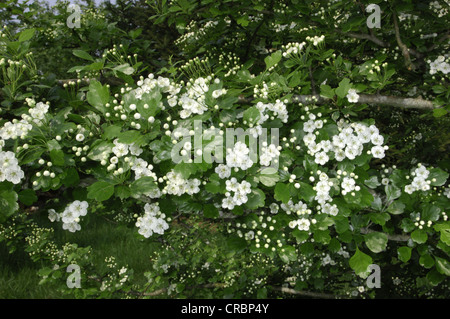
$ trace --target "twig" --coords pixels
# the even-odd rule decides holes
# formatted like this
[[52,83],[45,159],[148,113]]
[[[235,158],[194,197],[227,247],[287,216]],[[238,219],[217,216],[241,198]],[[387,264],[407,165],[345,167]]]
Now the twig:
[[[396,234],[392,235],[390,234],[386,234],[388,238],[388,240],[392,241],[405,242],[409,240],[410,238],[410,236],[405,234]],[[376,231],[373,230],[368,228],[361,228],[360,230],[362,234],[368,234]]]
[[[410,108],[414,109],[431,110],[436,108],[432,102],[421,98],[408,98],[392,96],[380,95],[376,94],[370,95],[364,94],[360,94],[357,104],[370,104],[382,106],[390,106],[408,109]],[[329,103],[331,99],[323,97],[317,94],[315,95],[293,95],[293,101],[301,103],[305,105],[315,104],[318,105]],[[239,97],[238,103],[243,104],[249,103],[254,99],[252,98]]]
[[390,44],[378,38],[373,34],[364,34],[366,33],[361,34],[352,32],[346,32],[348,33],[342,32],[343,31],[337,29],[336,32],[340,33],[341,34],[352,38],[364,40],[368,40],[382,47],[388,47],[391,45]]
[[400,34],[397,18],[397,14],[394,10],[393,15],[394,27],[396,39],[399,47],[402,51],[402,53],[405,59],[405,65],[408,70],[414,70],[415,68],[411,61],[410,54],[408,47],[403,43],[401,39]]
[[299,291],[291,288],[283,287],[277,287],[271,286],[270,288],[274,289],[272,290],[280,291],[284,293],[293,294],[302,296],[315,298],[322,299],[335,299],[342,298],[345,296],[327,294],[323,293],[319,293],[306,291]]

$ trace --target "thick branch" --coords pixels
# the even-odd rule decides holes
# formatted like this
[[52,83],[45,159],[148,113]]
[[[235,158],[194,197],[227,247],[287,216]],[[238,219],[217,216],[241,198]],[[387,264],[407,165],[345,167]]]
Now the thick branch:
[[411,61],[411,60],[408,47],[403,43],[401,39],[400,34],[397,18],[397,15],[395,11],[393,14],[394,27],[396,39],[399,47],[402,51],[402,53],[405,59],[405,65],[408,70],[412,70],[415,68]]
[[[433,102],[419,98],[406,98],[393,96],[360,94],[358,102],[355,104],[369,104],[383,106],[390,106],[402,108],[408,108],[430,110],[436,108],[433,104]],[[331,100],[321,96],[317,94],[315,95],[293,95],[293,101],[301,103],[305,105],[315,104],[319,105],[327,103]],[[247,98],[241,97],[238,102],[242,104],[249,103],[254,99],[250,98]]]
[[[403,242],[407,242],[410,238],[410,236],[405,234],[396,234],[392,235],[390,234],[386,234],[388,238],[388,240],[393,241]],[[361,230],[360,230],[362,234],[368,234],[376,231],[373,230],[368,228],[361,228]]]
[[335,299],[342,298],[345,296],[327,294],[323,293],[319,293],[306,291],[299,291],[291,288],[283,287],[277,287],[271,286],[270,288],[274,289],[272,290],[280,291],[284,293],[293,294],[302,296],[315,298],[322,299]]
[[378,38],[373,34],[364,34],[366,33],[361,34],[352,32],[346,32],[348,33],[342,32],[343,31],[337,29],[336,31],[341,34],[352,38],[364,40],[368,40],[382,47],[387,47],[391,46],[386,42]]

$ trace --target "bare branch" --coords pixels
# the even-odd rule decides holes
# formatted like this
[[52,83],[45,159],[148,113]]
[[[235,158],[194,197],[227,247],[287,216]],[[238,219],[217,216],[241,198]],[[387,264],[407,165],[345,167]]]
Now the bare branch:
[[[405,234],[396,234],[392,235],[390,234],[386,234],[388,238],[388,240],[393,241],[403,242],[407,242],[410,238],[410,236]],[[362,234],[368,234],[376,231],[373,230],[368,228],[361,228],[360,230]]]
[[343,32],[340,30],[335,30],[339,33],[345,36],[347,36],[352,38],[364,40],[368,40],[382,47],[388,47],[391,45],[390,44],[378,38],[372,33],[373,34],[368,34],[362,33],[362,34],[351,32],[346,32],[348,33]]
[[[431,110],[436,108],[432,102],[421,98],[408,98],[392,96],[388,96],[375,94],[374,95],[360,94],[357,104],[368,104],[382,106],[390,106],[408,109],[410,108],[414,109]],[[331,99],[323,97],[317,94],[315,95],[293,95],[293,101],[301,103],[305,105],[315,104],[318,105],[329,103]],[[238,102],[242,104],[249,103],[254,99],[241,97]]]
[[293,294],[302,296],[315,298],[322,299],[332,299],[345,298],[344,296],[327,294],[323,293],[319,293],[306,291],[301,291],[286,287],[277,287],[271,286],[270,288],[274,289],[272,290],[280,291],[284,293]]
[[397,15],[395,11],[393,14],[394,27],[396,39],[399,47],[402,51],[402,53],[405,59],[405,65],[408,70],[414,70],[415,68],[411,61],[410,55],[410,51],[407,46],[403,43],[400,36],[400,32],[397,19]]

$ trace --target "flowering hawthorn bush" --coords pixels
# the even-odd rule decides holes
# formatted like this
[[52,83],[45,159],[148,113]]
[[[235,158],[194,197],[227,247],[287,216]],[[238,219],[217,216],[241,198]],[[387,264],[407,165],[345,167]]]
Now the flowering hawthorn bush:
[[[368,99],[393,84],[394,74],[400,72],[384,52],[362,59],[349,60],[338,48],[328,44],[328,32],[302,36],[302,42],[279,42],[276,49],[261,49],[264,55],[242,64],[232,52],[217,52],[205,45],[206,54],[184,60],[180,68],[168,60],[167,66],[157,72],[145,72],[138,55],[127,55],[128,45],[117,45],[96,56],[77,48],[73,54],[91,64],[72,67],[80,78],[64,84],[57,98],[49,99],[37,91],[19,98],[9,95],[12,114],[2,114],[0,133],[0,238],[12,252],[22,248],[36,261],[42,261],[42,283],[51,282],[64,292],[79,297],[273,297],[281,291],[321,297],[377,297],[377,289],[365,286],[372,264],[380,266],[383,291],[388,295],[400,292],[399,283],[412,286],[409,294],[441,297],[448,293],[450,226],[447,216],[450,201],[449,176],[444,166],[418,162],[397,167],[390,133],[377,117],[365,117],[364,109],[377,102]],[[115,223],[131,228],[139,240],[153,242],[156,249],[149,251],[144,284],[133,280],[134,271],[113,256],[104,258],[105,271],[96,267],[91,247],[81,247],[76,243],[58,243],[55,230],[78,234],[86,230],[93,215],[111,217]],[[201,29],[194,31],[194,21],[177,41],[187,53],[215,28],[232,25],[234,21],[208,20]],[[427,67],[430,75],[440,74],[443,91],[437,92],[434,113],[446,117],[439,113],[448,94],[448,56],[438,55]],[[72,264],[80,266],[81,288],[75,289],[66,286],[66,268]],[[109,84],[91,77],[109,72],[123,80],[122,85]],[[38,204],[38,213],[52,223],[41,227],[30,210]],[[6,77],[15,69],[15,61],[1,61]],[[263,21],[257,16],[243,15],[242,26]],[[26,30],[18,34],[17,44],[29,45]],[[268,25],[282,32],[286,28],[275,19]],[[185,8],[167,4],[175,13]],[[158,12],[162,24],[166,13]]]

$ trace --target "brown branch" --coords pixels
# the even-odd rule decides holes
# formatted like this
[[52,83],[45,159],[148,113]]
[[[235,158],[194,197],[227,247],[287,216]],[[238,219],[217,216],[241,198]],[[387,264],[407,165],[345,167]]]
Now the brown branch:
[[408,48],[402,41],[400,35],[399,24],[398,26],[397,15],[395,11],[393,14],[393,18],[395,34],[398,45],[401,50],[403,55],[405,59],[405,65],[408,70],[414,70],[416,67],[412,64],[410,56],[410,52]]
[[[386,234],[388,239],[388,240],[392,241],[405,242],[409,240],[410,238],[410,236],[405,234],[396,234],[392,235],[390,234]],[[373,230],[368,228],[361,228],[360,230],[362,234],[368,234],[376,231]]]
[[[142,292],[144,293],[134,291],[130,291],[131,294],[141,296],[158,296],[164,294],[168,292],[168,287],[166,287],[150,292]],[[185,287],[189,290],[195,289],[202,288],[212,289],[210,288],[222,288],[226,285],[222,283],[211,283],[207,284],[194,286]]]
[[285,293],[298,295],[306,297],[309,297],[321,299],[335,299],[342,298],[345,296],[327,294],[323,293],[319,293],[306,291],[301,291],[290,288],[284,287],[280,287],[270,286],[271,289]]
[[372,33],[373,34],[368,34],[362,33],[362,34],[351,32],[346,32],[346,33],[340,30],[336,29],[336,33],[337,32],[345,36],[351,37],[352,38],[364,40],[368,40],[382,47],[388,47],[391,45],[390,44],[378,38]]
[[[415,109],[430,110],[438,108],[434,106],[433,102],[419,98],[407,98],[401,97],[380,95],[376,94],[370,95],[364,94],[360,94],[358,102],[355,104],[369,104],[383,106],[390,106],[408,109],[411,108]],[[297,102],[306,105],[314,104],[319,105],[329,103],[331,99],[323,97],[317,94],[315,95],[293,95],[293,102]],[[254,99],[252,98],[239,97],[238,103],[243,104],[249,103]]]

